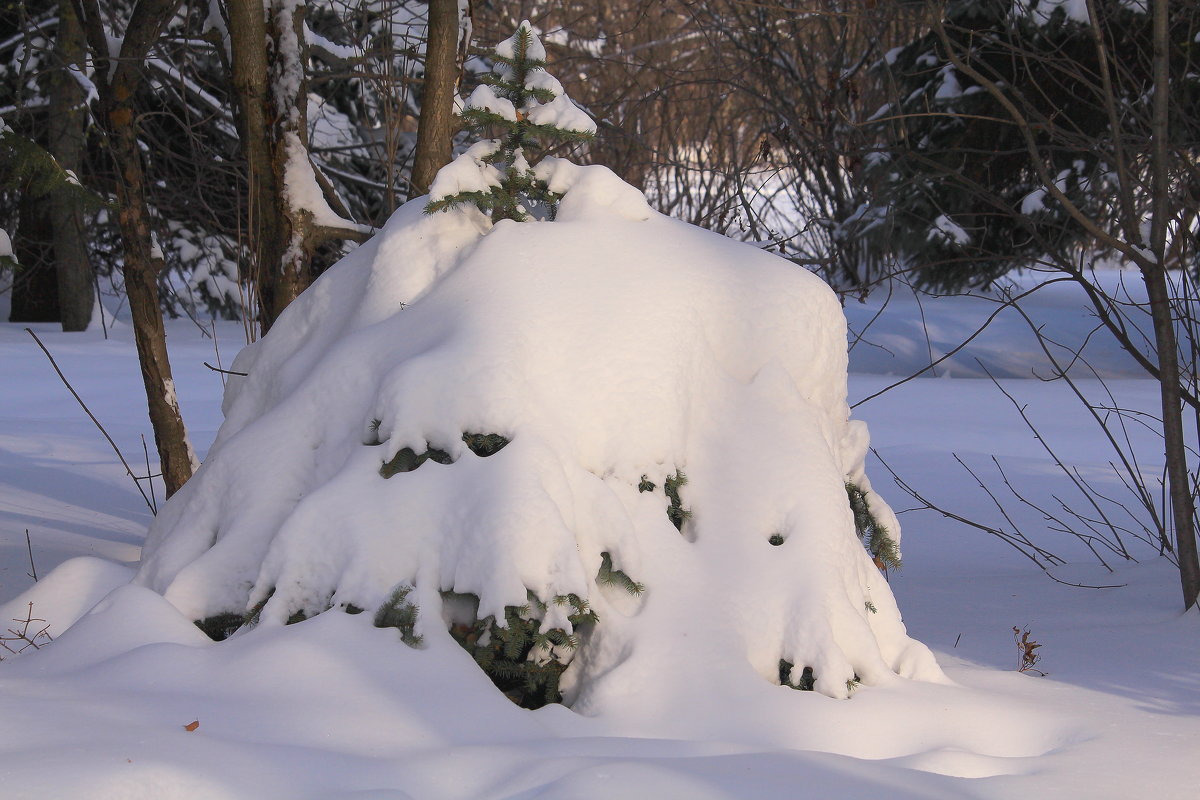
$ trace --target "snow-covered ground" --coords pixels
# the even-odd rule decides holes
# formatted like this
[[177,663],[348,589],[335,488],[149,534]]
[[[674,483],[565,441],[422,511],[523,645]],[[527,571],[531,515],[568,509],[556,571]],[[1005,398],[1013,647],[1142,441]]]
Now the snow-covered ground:
[[[845,702],[780,687],[782,711],[750,720],[736,698],[714,697],[687,718],[620,726],[554,706],[524,712],[502,697],[461,650],[413,650],[363,617],[332,614],[214,644],[150,590],[127,585],[152,514],[108,445],[63,386],[22,325],[0,325],[0,617],[48,619],[55,642],[0,663],[0,796],[8,798],[547,798],[970,797],[1191,798],[1200,784],[1200,613],[1181,615],[1177,574],[1145,545],[1131,547],[1141,563],[1114,563],[1113,573],[1008,495],[1006,506],[1031,539],[1073,560],[1054,571],[1063,581],[1121,586],[1085,590],[1055,583],[1001,541],[931,512],[902,513],[904,568],[890,579],[910,634],[931,647],[954,685],[911,682],[861,689]],[[1113,489],[1105,467],[1111,457],[1065,387],[1034,379],[1041,358],[1024,322],[1007,315],[938,371],[859,405],[853,413],[870,424],[874,448],[905,481],[951,511],[998,525],[998,511],[954,458],[994,475],[993,454],[1016,486],[1040,499],[1069,491],[1068,483],[979,364],[983,363],[1027,410],[1062,458]],[[33,327],[138,473],[145,470],[141,436],[151,439],[130,329],[64,335],[47,325]],[[868,397],[951,346],[993,307],[985,300],[915,300],[897,296],[851,354],[850,402]],[[177,389],[195,445],[203,457],[220,423],[221,378],[202,364],[218,362],[213,342],[187,321],[168,325]],[[1119,353],[1099,345],[1089,356],[1125,405],[1154,411],[1155,390]],[[1063,338],[1085,334],[1094,325],[1072,292],[1054,290],[1039,298],[1033,312]],[[1032,632],[1046,677],[1019,673],[1013,626]],[[216,324],[221,361],[227,367],[243,338],[240,324]],[[870,465],[874,485],[898,510],[911,505],[878,463]],[[879,305],[848,306],[852,327],[865,327]],[[39,582],[31,578],[26,529]]]

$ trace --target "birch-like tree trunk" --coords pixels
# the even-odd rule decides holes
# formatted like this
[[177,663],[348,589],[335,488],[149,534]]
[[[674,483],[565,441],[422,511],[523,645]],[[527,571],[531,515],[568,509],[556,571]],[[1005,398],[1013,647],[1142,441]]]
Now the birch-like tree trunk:
[[115,57],[110,49],[113,38],[107,28],[97,0],[73,0],[96,68],[94,78],[99,97],[98,119],[116,175],[113,187],[123,247],[123,270],[142,375],[166,493],[168,498],[186,482],[199,464],[189,442],[176,395],[167,349],[157,281],[165,263],[155,251],[137,125],[134,98],[143,81],[142,68],[150,49],[177,8],[180,0],[141,0],[135,5]]

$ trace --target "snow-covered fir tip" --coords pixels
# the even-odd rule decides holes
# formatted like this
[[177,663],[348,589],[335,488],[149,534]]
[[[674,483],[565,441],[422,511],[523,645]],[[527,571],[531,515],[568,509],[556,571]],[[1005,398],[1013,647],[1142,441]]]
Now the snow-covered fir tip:
[[431,187],[427,209],[431,213],[471,203],[494,219],[525,220],[533,210],[535,216],[553,216],[558,197],[548,193],[530,166],[530,148],[561,141],[585,141],[595,136],[596,123],[565,94],[562,84],[545,70],[546,51],[528,21],[522,23],[511,37],[498,45],[492,55],[493,68],[465,101],[460,101],[458,112],[466,127],[478,136],[499,131],[499,138],[490,138],[476,144],[443,169]]

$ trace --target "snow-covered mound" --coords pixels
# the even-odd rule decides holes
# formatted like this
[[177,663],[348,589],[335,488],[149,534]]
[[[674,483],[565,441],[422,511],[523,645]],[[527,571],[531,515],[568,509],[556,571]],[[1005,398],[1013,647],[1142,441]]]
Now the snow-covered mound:
[[[263,626],[336,608],[378,610],[401,589],[416,618],[412,637],[448,637],[447,593],[478,598],[477,619],[504,619],[506,609],[546,604],[541,629],[571,631],[571,597],[585,601],[599,621],[578,632],[583,642],[563,679],[564,694],[577,710],[596,713],[631,695],[701,698],[779,679],[784,661],[796,683],[809,666],[818,692],[844,697],[856,683],[880,684],[901,676],[938,680],[941,674],[926,647],[908,638],[888,584],[857,537],[845,484],[863,489],[873,514],[896,538],[900,526],[862,474],[868,438],[864,424],[848,420],[845,321],[834,295],[820,280],[774,256],[658,214],[607,169],[552,161],[542,166],[554,192],[566,192],[555,222],[491,223],[473,207],[425,216],[421,199],[401,208],[378,236],[327,272],[289,308],[264,339],[241,352],[223,404],[226,419],[204,464],[154,521],[137,578],[195,620],[256,610]],[[622,573],[646,588],[637,598],[610,580]],[[663,488],[686,474],[675,502]],[[488,435],[501,449],[470,446]]]

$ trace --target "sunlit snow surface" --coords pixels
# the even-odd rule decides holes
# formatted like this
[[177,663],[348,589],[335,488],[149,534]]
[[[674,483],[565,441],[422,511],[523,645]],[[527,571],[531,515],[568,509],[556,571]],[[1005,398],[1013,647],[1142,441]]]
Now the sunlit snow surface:
[[[1078,590],[1052,583],[997,541],[932,514],[905,514],[904,569],[890,577],[911,634],[930,645],[956,686],[907,680],[860,690],[847,702],[771,685],[753,674],[724,685],[749,688],[692,701],[694,684],[731,663],[699,661],[607,713],[589,717],[558,707],[523,712],[501,697],[456,643],[434,637],[415,651],[365,618],[336,613],[211,644],[174,606],[149,589],[128,585],[150,514],[101,436],[74,403],[21,325],[0,327],[5,382],[0,388],[0,598],[3,617],[24,619],[29,604],[50,624],[55,643],[0,662],[0,796],[7,798],[611,798],[867,798],[1192,797],[1200,779],[1194,744],[1200,731],[1200,625],[1196,614],[1178,616],[1178,582],[1169,565],[1140,550],[1144,563],[1109,574],[1050,532],[1033,512],[1013,512],[1027,529],[1077,560],[1058,572],[1063,579],[1125,585],[1120,589]],[[914,380],[854,410],[871,424],[872,444],[909,482],[971,517],[996,512],[949,455],[953,452],[978,469],[995,453],[1020,487],[1053,495],[1069,488],[1005,398],[982,375],[980,361],[1046,426],[1065,460],[1099,476],[1110,458],[1062,387],[1025,378],[1045,369],[1023,321],[1001,315],[991,330],[938,369],[938,378]],[[866,397],[957,343],[956,334],[995,309],[991,300],[913,300],[898,294],[871,328],[886,349],[860,342],[851,355],[850,401]],[[149,436],[131,331],[63,335],[44,325],[34,327],[137,470],[142,470],[140,432]],[[331,342],[389,318],[388,298],[411,297],[452,274],[410,252],[413,281],[356,292],[369,299],[355,316],[321,316],[328,329],[294,345],[298,366],[262,392],[264,407],[303,385]],[[218,424],[221,381],[201,363],[217,363],[216,348],[189,322],[168,326],[178,392],[197,447],[206,458]],[[1099,346],[1089,361],[1110,376],[1120,403],[1153,411],[1155,392],[1118,354]],[[1033,309],[1060,337],[1083,336],[1093,324],[1070,291],[1050,290]],[[1042,648],[1046,679],[1017,673],[1011,626],[1029,626]],[[227,368],[241,326],[218,323],[218,346]],[[906,502],[872,460],[876,488],[900,509]],[[848,305],[853,329],[860,331],[880,307]],[[24,536],[28,527],[40,583],[33,587]],[[690,545],[668,526],[665,538],[685,553]],[[719,582],[705,608],[723,606]],[[932,335],[918,338],[922,314]],[[287,434],[311,443],[311,430]],[[239,426],[263,424],[247,413]]]

